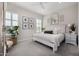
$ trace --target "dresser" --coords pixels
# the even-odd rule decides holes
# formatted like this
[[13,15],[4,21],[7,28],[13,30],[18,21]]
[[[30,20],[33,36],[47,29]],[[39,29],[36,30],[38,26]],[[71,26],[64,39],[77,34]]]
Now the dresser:
[[74,45],[77,46],[77,34],[73,33],[66,33],[65,36],[65,43],[69,43]]

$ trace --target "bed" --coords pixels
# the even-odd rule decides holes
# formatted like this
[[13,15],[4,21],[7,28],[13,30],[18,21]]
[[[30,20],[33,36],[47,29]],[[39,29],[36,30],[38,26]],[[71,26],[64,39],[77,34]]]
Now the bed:
[[37,41],[44,44],[53,48],[53,52],[57,51],[58,46],[60,46],[60,44],[64,39],[65,27],[66,26],[61,26],[57,25],[57,26],[52,27],[54,26],[51,27],[54,28],[50,30],[53,30],[54,33],[52,34],[48,34],[43,32],[39,33],[37,33],[33,34],[33,41]]

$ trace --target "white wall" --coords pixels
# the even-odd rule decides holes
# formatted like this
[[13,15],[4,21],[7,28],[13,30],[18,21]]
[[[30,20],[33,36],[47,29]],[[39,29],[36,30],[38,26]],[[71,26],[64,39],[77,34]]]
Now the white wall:
[[[35,27],[34,30],[22,30],[22,16],[32,17],[36,18],[43,19],[43,26],[45,28],[49,26],[50,26],[50,20],[47,19],[51,16],[50,15],[53,15],[53,13],[52,13],[49,15],[48,15],[44,16],[44,19],[43,16],[35,13],[24,9],[18,6],[14,5],[10,3],[8,3],[7,6],[7,11],[9,11],[17,13],[19,16],[19,27],[20,25],[19,32],[20,30],[19,39],[20,37],[19,41],[20,39],[23,40],[27,40],[31,35],[32,37],[32,33],[35,33]],[[78,24],[77,15],[78,11],[77,7],[77,3],[76,5],[65,8],[58,11],[54,11],[60,14],[63,14],[64,16],[64,24],[70,24],[74,23],[77,25],[75,26],[79,26],[76,24]]]
[[[10,3],[7,3],[7,11],[9,11],[17,13],[19,16],[19,24],[20,28],[19,29],[19,39],[17,40],[27,40],[31,38],[33,32],[34,34],[35,32],[35,26],[34,29],[30,30],[29,29],[27,30],[28,29],[24,30],[22,28],[22,16],[31,17],[35,18],[42,19],[42,15],[37,14],[33,12],[32,12],[20,7]],[[34,21],[35,21],[35,20],[34,19]],[[34,23],[34,25],[35,25],[35,24]]]
[[43,23],[43,27],[45,28],[49,26],[50,26],[50,20],[47,18],[51,18],[49,17],[55,13],[61,14],[64,15],[64,22],[62,23],[66,24],[70,24],[75,23],[78,29],[78,25],[76,24],[78,24],[77,20],[78,22],[77,17],[78,13],[77,4],[75,4],[75,5],[67,7],[58,11],[56,11],[53,13],[52,13],[49,15],[44,16]]

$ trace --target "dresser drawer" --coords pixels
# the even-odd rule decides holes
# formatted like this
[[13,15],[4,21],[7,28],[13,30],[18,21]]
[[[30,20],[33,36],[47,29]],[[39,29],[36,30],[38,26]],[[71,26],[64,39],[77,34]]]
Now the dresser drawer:
[[64,42],[69,43],[75,45],[77,45],[76,41],[72,40],[67,40]]
[[77,35],[75,34],[65,34],[65,42],[68,43],[75,45],[77,45],[76,40]]

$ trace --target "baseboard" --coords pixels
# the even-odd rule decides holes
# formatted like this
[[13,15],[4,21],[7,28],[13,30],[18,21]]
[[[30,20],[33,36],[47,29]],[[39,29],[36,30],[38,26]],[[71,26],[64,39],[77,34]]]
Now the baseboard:
[[26,39],[18,40],[18,43],[21,42],[29,40],[31,40],[31,38]]
[[24,40],[18,40],[18,44],[20,42],[26,41],[26,39],[22,39]]

